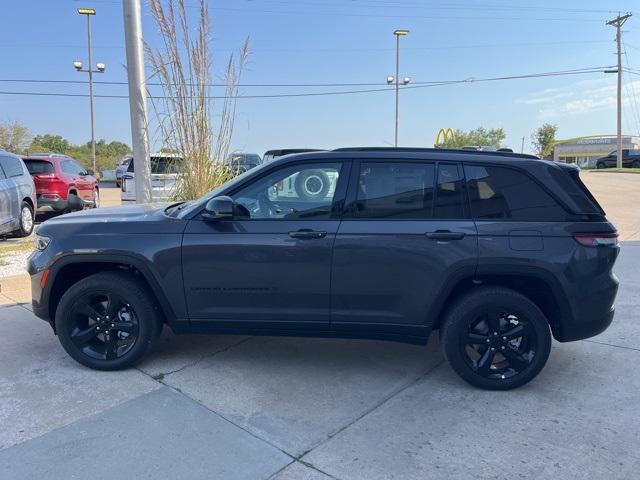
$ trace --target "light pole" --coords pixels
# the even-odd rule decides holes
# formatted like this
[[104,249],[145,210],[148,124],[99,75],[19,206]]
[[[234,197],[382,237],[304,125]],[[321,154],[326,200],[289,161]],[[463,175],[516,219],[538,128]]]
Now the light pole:
[[93,73],[104,73],[106,67],[104,63],[97,62],[95,71],[93,68],[91,40],[91,16],[95,15],[96,13],[95,9],[87,8],[78,8],[77,11],[79,15],[86,15],[87,19],[88,58],[88,69],[83,69],[82,61],[75,61],[74,66],[77,71],[88,73],[89,77],[90,109],[91,139],[91,148],[92,162],[94,174],[96,173],[96,163],[95,140],[94,117],[93,92]]
[[[393,32],[396,37],[396,64],[395,77],[391,76],[387,77],[387,84],[395,84],[395,140],[394,144],[396,148],[398,145],[399,111],[399,87],[400,83],[399,74],[400,36],[405,36],[409,34],[409,30],[403,29],[398,29]],[[402,84],[406,85],[411,82],[411,77],[404,77]]]

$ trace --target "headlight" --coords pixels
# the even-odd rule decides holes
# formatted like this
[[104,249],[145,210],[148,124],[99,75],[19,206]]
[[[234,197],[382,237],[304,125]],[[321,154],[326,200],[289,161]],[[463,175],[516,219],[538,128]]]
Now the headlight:
[[48,246],[51,241],[51,238],[44,236],[40,235],[36,235],[36,249],[39,250],[44,250]]

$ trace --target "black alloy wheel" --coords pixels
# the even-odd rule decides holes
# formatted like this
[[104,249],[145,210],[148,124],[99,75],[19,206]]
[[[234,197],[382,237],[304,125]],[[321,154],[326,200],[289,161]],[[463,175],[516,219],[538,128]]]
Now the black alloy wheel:
[[483,377],[503,379],[510,378],[526,370],[531,364],[536,354],[537,342],[536,333],[530,322],[525,318],[517,316],[503,309],[498,304],[488,307],[473,320],[469,324],[465,335],[460,335],[460,343],[461,353],[470,368]]
[[151,347],[159,335],[162,327],[162,317],[154,298],[145,284],[132,274],[118,271],[106,271],[84,278],[69,288],[61,298],[55,314],[55,326],[60,342],[69,355],[83,365],[100,370],[116,370],[130,367],[140,360]]
[[535,303],[520,293],[503,287],[487,287],[475,288],[461,297],[448,312],[440,331],[442,347],[448,361],[459,376],[472,385],[482,388],[497,390],[507,390],[523,385],[531,380],[542,370],[550,354],[551,340],[549,324],[545,316]]
[[92,358],[103,360],[111,360],[123,357],[132,349],[138,339],[139,323],[134,310],[128,302],[117,294],[107,292],[105,293],[89,293],[81,297],[72,305],[70,313],[72,317],[70,337],[75,346],[86,355]]

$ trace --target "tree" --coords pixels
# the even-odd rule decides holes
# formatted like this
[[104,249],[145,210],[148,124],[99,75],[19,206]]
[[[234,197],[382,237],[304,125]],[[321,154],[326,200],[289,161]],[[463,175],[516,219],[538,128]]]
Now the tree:
[[[87,168],[92,168],[91,153],[91,143],[87,142],[76,146],[60,135],[45,134],[35,136],[28,148],[29,152],[46,152],[61,153],[69,156],[77,160]],[[120,158],[130,152],[131,148],[125,143],[118,141],[114,141],[108,142],[101,138],[96,144],[96,162],[98,171],[113,169]]]
[[43,152],[66,153],[71,146],[68,140],[59,135],[44,134],[46,135],[37,135],[34,137],[30,147],[30,151],[34,152],[38,151]]
[[506,136],[505,131],[501,128],[486,129],[483,127],[479,127],[467,132],[459,129],[455,129],[453,138],[448,138],[444,145],[447,147],[482,146],[491,146],[499,149]]
[[558,129],[558,125],[545,123],[533,133],[531,139],[534,152],[542,159],[550,153],[555,141],[555,136]]
[[0,148],[15,153],[22,153],[29,143],[31,138],[31,135],[27,127],[16,121],[6,122],[0,123]]

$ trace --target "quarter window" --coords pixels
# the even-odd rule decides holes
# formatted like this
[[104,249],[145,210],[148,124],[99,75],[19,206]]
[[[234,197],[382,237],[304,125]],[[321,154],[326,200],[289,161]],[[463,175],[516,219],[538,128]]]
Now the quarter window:
[[329,218],[342,166],[340,162],[297,165],[279,169],[257,180],[231,196],[238,206],[238,217],[257,219],[280,219],[291,220],[308,219],[319,220]]
[[567,213],[544,189],[528,176],[511,168],[465,165],[464,169],[467,181],[472,217],[480,219],[509,219],[519,221],[537,221],[541,222],[556,221],[566,221]]
[[11,156],[2,156],[0,159],[0,163],[5,173],[7,178],[15,177],[23,175],[24,171],[22,166],[22,162],[19,158]]

